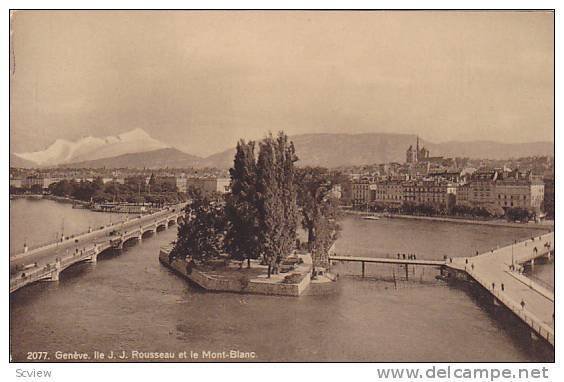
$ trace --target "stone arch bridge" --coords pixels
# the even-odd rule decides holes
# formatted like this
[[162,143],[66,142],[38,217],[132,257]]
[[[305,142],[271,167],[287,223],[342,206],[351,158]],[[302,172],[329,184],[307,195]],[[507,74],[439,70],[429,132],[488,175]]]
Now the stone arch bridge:
[[182,206],[177,206],[173,208],[170,207],[152,214],[139,216],[135,218],[119,222],[55,243],[51,243],[42,247],[16,255],[10,258],[10,293],[37,281],[57,281],[61,272],[73,265],[84,262],[97,262],[98,255],[109,249],[122,249],[125,244],[132,241],[140,241],[145,237],[157,233],[181,222],[183,218]]

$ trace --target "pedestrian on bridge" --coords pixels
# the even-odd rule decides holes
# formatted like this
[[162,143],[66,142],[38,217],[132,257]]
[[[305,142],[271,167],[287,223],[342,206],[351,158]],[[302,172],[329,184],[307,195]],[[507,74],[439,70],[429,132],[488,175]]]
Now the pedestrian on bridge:
[[522,299],[520,304],[522,308],[523,310],[525,306],[525,303],[523,299]]
[[495,282],[492,282],[492,291],[495,290]]
[[501,283],[501,290],[504,291],[504,285],[505,284]]

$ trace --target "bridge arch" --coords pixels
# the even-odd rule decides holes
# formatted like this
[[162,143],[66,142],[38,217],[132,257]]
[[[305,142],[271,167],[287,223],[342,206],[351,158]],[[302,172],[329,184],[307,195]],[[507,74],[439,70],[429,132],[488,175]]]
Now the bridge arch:
[[130,244],[134,244],[134,243],[139,241],[139,235],[134,235],[129,237],[128,237],[124,240],[123,241],[122,245],[126,245],[127,242],[128,246]]
[[148,228],[142,231],[142,238],[147,238],[155,234],[155,229],[153,228]]

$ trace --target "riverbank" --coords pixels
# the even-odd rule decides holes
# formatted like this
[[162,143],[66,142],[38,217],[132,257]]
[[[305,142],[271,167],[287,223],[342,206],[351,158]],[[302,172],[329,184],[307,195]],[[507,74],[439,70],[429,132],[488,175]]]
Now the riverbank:
[[97,204],[69,197],[63,197],[50,194],[10,194],[10,200],[23,199],[38,200],[42,199],[54,201],[67,204],[72,204],[74,208],[83,208],[95,212],[126,214],[149,214],[159,210],[160,208],[156,207],[125,203],[107,203]]
[[351,210],[344,210],[345,213],[350,215],[365,216],[375,216],[381,218],[390,218],[419,220],[432,221],[446,222],[460,224],[470,224],[486,226],[491,226],[513,228],[524,228],[528,229],[551,230],[554,228],[554,222],[536,223],[513,223],[502,220],[480,220],[452,217],[423,216],[413,215],[382,213],[374,213]]

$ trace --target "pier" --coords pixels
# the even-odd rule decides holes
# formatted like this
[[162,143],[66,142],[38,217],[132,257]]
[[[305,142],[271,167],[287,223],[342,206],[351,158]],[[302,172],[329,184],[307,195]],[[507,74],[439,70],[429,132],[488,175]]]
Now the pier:
[[149,215],[145,215],[115,223],[86,233],[40,247],[30,251],[25,251],[10,258],[10,293],[30,284],[40,281],[57,281],[61,272],[73,265],[84,262],[95,263],[99,254],[109,249],[121,249],[125,243],[135,240],[140,241],[149,233],[154,234],[180,222],[183,217],[182,206],[172,207],[167,208]]

